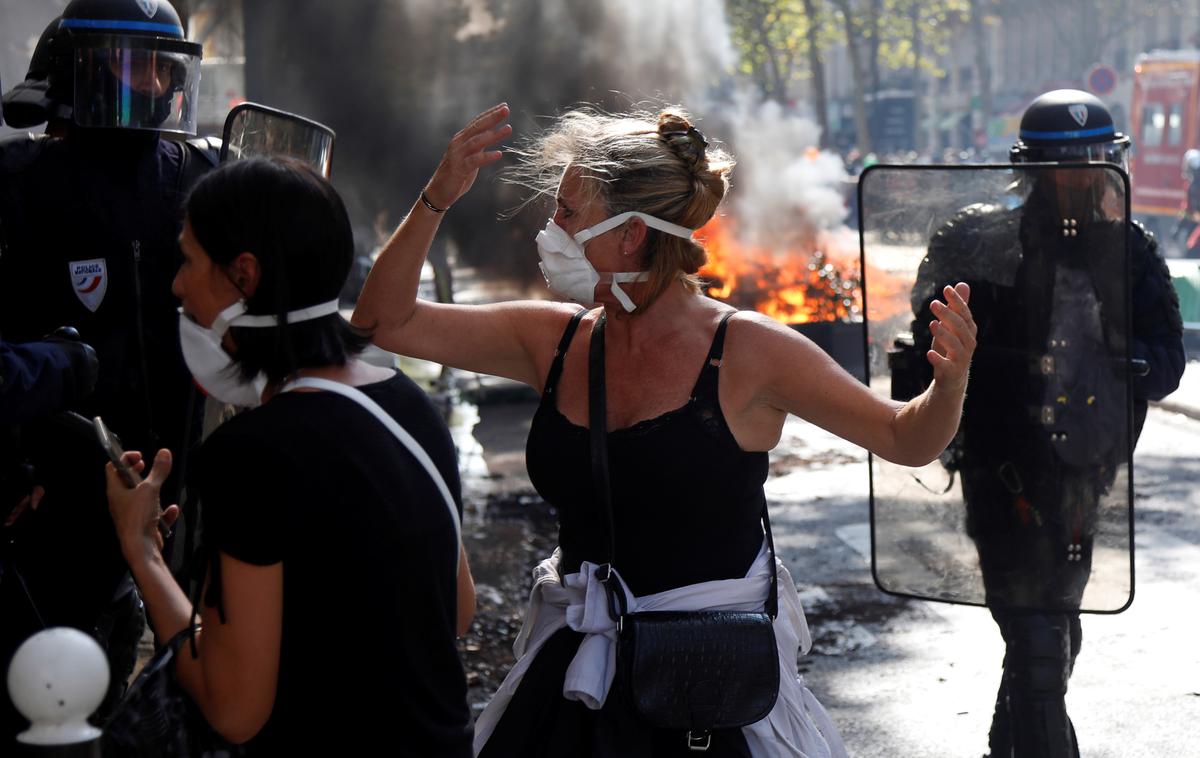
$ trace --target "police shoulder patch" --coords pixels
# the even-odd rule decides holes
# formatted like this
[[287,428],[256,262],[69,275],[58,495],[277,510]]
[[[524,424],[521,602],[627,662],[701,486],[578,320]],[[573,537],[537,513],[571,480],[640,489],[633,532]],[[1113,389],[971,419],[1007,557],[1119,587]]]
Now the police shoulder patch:
[[101,258],[79,261],[73,261],[68,263],[73,290],[84,306],[93,312],[97,311],[105,296],[108,282],[106,259]]

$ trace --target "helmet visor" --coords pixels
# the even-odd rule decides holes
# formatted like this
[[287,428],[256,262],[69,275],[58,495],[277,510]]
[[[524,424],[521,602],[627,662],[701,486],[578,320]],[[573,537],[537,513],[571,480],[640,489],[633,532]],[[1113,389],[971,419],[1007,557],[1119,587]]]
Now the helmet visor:
[[201,46],[190,42],[160,38],[116,35],[89,35],[75,38],[75,68],[74,121],[82,127],[140,129],[194,135],[196,130],[196,109],[199,91]]
[[1104,142],[1054,146],[1030,145],[1019,141],[1013,152],[1013,162],[1060,163],[1089,162],[1103,162],[1117,165],[1127,172],[1129,168],[1127,154],[1129,138],[1118,134],[1118,139]]

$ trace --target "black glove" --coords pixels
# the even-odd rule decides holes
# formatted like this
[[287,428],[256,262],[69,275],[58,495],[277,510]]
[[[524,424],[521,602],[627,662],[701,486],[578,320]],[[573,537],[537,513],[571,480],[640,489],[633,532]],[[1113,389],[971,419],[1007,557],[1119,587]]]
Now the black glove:
[[99,364],[97,354],[91,346],[82,341],[77,330],[72,327],[64,326],[57,329],[43,339],[61,350],[68,358],[70,362],[69,376],[64,378],[64,387],[69,395],[68,405],[86,397],[94,390],[98,377]]

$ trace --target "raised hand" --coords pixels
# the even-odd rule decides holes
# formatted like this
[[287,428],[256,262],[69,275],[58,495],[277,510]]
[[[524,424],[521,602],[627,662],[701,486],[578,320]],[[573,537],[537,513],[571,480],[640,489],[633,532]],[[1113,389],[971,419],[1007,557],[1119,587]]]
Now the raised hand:
[[447,209],[471,188],[481,167],[494,163],[502,157],[502,151],[488,149],[513,133],[511,125],[502,123],[508,118],[509,110],[507,104],[501,103],[478,115],[453,137],[434,174],[425,188],[425,195],[429,202],[441,210]]
[[931,304],[931,309],[936,319],[929,324],[933,338],[932,345],[926,356],[933,368],[935,381],[946,385],[957,386],[965,384],[971,359],[976,345],[977,328],[969,308],[970,286],[961,282],[952,287],[948,285],[942,290],[946,301],[934,300]]

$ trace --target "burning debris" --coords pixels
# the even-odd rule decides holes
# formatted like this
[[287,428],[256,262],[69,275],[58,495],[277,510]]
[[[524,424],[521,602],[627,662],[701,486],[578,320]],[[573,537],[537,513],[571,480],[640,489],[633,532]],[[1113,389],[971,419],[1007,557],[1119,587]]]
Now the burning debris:
[[784,323],[792,324],[827,321],[857,321],[861,319],[861,274],[856,250],[848,246],[847,234],[821,231],[808,240],[801,239],[783,251],[768,247],[738,242],[734,220],[716,217],[698,232],[708,250],[708,262],[698,274],[708,281],[707,294],[740,309],[755,310]]

